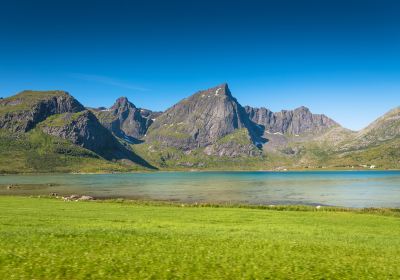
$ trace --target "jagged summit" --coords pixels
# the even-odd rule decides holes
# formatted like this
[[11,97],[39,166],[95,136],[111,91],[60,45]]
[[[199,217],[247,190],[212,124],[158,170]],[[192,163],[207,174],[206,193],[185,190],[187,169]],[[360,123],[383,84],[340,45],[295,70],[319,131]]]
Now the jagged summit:
[[319,133],[331,127],[339,126],[340,125],[328,117],[320,114],[312,114],[308,107],[302,106],[292,110],[283,110],[279,112],[273,112],[265,107],[258,108],[254,108],[246,105],[245,109],[250,119],[254,122],[264,127],[266,132],[296,135],[307,133]]
[[129,101],[127,97],[119,97],[116,101],[109,109],[103,110],[98,110],[94,112],[102,124],[108,129],[112,132],[119,137],[124,139],[130,142],[136,142],[146,134],[148,128],[153,121],[153,112],[149,111],[149,110],[137,108],[134,104]]
[[127,97],[119,97],[113,105],[113,106],[110,107],[110,110],[114,111],[117,110],[123,110],[132,108],[136,109],[136,106],[132,103],[129,101]]
[[227,96],[232,97],[232,96],[231,92],[227,83],[224,83],[217,86],[204,90],[202,90],[195,94],[196,95],[201,94],[199,95],[213,96],[211,95],[218,96]]
[[[80,155],[98,156],[108,160],[137,164],[150,167],[146,159],[156,166],[173,168],[180,166],[206,168],[227,164],[227,158],[238,158],[231,161],[236,167],[240,164],[263,168],[303,167],[332,166],[336,167],[351,166],[375,166],[393,168],[399,168],[400,123],[400,108],[395,108],[359,132],[347,130],[323,114],[313,114],[308,107],[302,106],[292,110],[283,110],[275,113],[266,108],[242,107],[232,94],[227,83],[225,83],[195,93],[179,102],[163,113],[153,112],[136,106],[125,97],[119,97],[111,107],[102,107],[95,109],[84,108],[79,102],[65,91],[26,91],[0,100],[0,131],[5,142],[13,145],[3,147],[3,154],[10,158],[10,151],[15,153],[15,159],[21,158],[20,162],[30,162],[32,154],[29,149],[39,149],[33,155],[40,158],[45,148],[43,156],[38,162],[46,162],[47,154],[57,159],[62,155],[73,158]],[[0,167],[7,171],[9,161],[4,161]],[[81,146],[76,152],[72,145]],[[69,142],[68,147],[63,147],[65,140]],[[29,170],[32,166],[26,165]],[[47,139],[53,139],[51,143]]]
[[[240,135],[246,135],[250,142],[256,142],[257,132],[257,128],[249,119],[244,109],[231,94],[227,84],[224,84],[205,90],[200,91],[176,104],[158,117],[156,122],[150,127],[146,140],[151,142],[155,141],[166,146],[170,146],[185,150],[192,150],[198,148],[203,148],[217,143],[217,141],[225,136],[242,129],[247,132]],[[229,150],[223,153],[228,154]]]
[[[309,108],[304,106],[300,106],[300,107],[294,109],[293,111],[298,112],[310,112],[310,109]],[[289,110],[283,110],[286,111],[291,111]]]

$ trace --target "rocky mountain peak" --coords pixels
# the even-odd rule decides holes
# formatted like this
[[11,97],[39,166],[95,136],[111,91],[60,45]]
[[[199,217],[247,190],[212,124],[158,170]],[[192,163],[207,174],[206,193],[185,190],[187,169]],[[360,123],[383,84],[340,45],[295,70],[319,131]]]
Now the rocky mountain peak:
[[92,151],[108,160],[128,160],[150,168],[151,166],[138,156],[131,150],[120,143],[112,134],[109,130],[102,126],[94,114],[88,110],[87,110],[76,113],[69,113],[59,114],[47,119],[39,125],[40,129],[47,134],[68,140],[75,144]]
[[250,119],[254,122],[264,127],[267,133],[277,133],[295,135],[306,133],[312,133],[310,134],[320,133],[334,126],[340,126],[336,122],[324,115],[318,114],[314,114],[306,107],[302,106],[292,110],[283,110],[279,112],[272,112],[271,110],[264,108],[254,108],[247,106],[245,108]]
[[197,93],[198,94],[205,96],[225,96],[232,97],[232,96],[231,92],[227,83],[223,83],[223,84],[213,87],[209,89],[203,90]]
[[138,108],[125,97],[121,97],[116,100],[113,106],[106,110],[97,110],[94,112],[103,125],[117,136],[131,142],[135,143],[146,134],[148,127],[152,124],[153,120],[157,114],[149,110]]
[[220,85],[210,90],[213,90],[211,91],[215,90],[216,93],[219,94],[223,95],[232,96],[231,92],[227,83],[224,83]]
[[26,90],[14,96],[3,99],[0,102],[0,128],[4,128],[16,132],[26,132],[35,127],[40,122],[44,120],[51,115],[69,112],[73,113],[83,111],[85,108],[67,92],[58,90],[50,91],[38,91]]
[[[149,129],[146,140],[150,142],[156,141],[166,146],[170,146],[185,150],[192,150],[205,147],[216,144],[222,138],[239,130],[244,131],[240,136],[247,135],[248,141],[255,143],[257,135],[257,128],[249,119],[244,109],[231,94],[227,84],[223,84],[212,88],[200,91],[176,104],[157,118],[157,120]],[[225,146],[223,155],[231,154]],[[221,155],[220,151],[214,149],[212,153]]]
[[129,101],[127,97],[119,97],[114,104],[110,109],[112,111],[122,111],[132,109],[136,109],[136,106],[132,103]]
[[311,113],[309,108],[304,106],[301,106],[293,110],[295,114],[296,113],[304,113],[306,114]]

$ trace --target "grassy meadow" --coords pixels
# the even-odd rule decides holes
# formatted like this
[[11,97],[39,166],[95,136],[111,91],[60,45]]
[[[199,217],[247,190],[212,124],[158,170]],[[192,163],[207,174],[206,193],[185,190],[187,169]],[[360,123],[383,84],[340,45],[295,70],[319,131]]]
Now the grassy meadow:
[[0,279],[7,279],[400,279],[400,213],[394,211],[327,211],[304,207],[284,207],[274,210],[218,207],[187,207],[149,203],[95,202],[65,202],[57,199],[2,196],[0,200]]

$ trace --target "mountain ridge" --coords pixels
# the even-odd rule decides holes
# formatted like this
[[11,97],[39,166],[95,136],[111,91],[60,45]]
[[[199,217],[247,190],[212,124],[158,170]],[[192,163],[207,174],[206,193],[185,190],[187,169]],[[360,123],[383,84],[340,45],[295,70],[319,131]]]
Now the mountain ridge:
[[129,101],[127,97],[119,97],[116,101],[109,109],[91,109],[102,124],[104,126],[119,137],[133,143],[138,143],[143,138],[153,121],[159,114],[159,112],[154,112],[150,110],[139,108]]
[[[171,146],[187,151],[205,147],[216,144],[218,140],[238,129],[246,129],[250,141],[255,142],[260,137],[258,129],[247,117],[245,110],[232,95],[227,84],[223,83],[221,85],[204,90],[199,91],[175,104],[160,115],[149,129],[145,140],[151,142],[158,142],[167,146]],[[209,150],[209,153],[221,153],[221,151]],[[227,152],[222,154],[229,154],[228,150]],[[246,153],[250,151],[242,151]]]
[[[67,170],[73,166],[61,168],[62,164],[58,161],[64,157],[79,170],[78,162],[93,162],[97,165],[117,170],[132,170],[132,165],[142,168],[181,169],[263,169],[274,170],[314,168],[349,168],[371,166],[382,168],[400,168],[400,137],[400,107],[395,108],[376,120],[363,130],[356,132],[344,128],[334,120],[323,114],[314,114],[305,106],[289,110],[273,112],[265,107],[243,107],[233,95],[227,83],[223,83],[217,86],[198,91],[178,102],[163,112],[156,112],[138,107],[124,97],[118,98],[110,108],[86,108],[68,93],[63,91],[24,91],[12,97],[0,99],[0,141],[5,148],[0,150],[0,170],[16,171],[10,165],[9,155],[14,151],[17,158],[21,153],[25,156],[18,161],[21,170],[28,170],[33,163],[39,167],[33,170],[55,170],[45,166],[47,160],[60,170]],[[18,137],[24,139],[22,151],[16,143]]]
[[260,125],[264,126],[266,132],[273,133],[280,133],[284,134],[297,135],[305,133],[311,133],[320,132],[325,129],[340,125],[330,118],[323,114],[312,114],[308,107],[303,106],[290,110],[282,110],[279,112],[274,112],[264,107],[258,108],[247,106],[245,108],[251,120]]
[[40,130],[48,135],[70,141],[72,144],[80,146],[93,152],[103,158],[110,161],[115,160],[123,160],[129,164],[138,164],[148,168],[153,168],[147,162],[136,155],[131,149],[126,147],[105,128],[100,123],[93,113],[87,109],[68,93],[64,91],[24,91],[16,95],[5,99],[0,100],[0,129],[19,134],[27,133],[33,130]]
[[51,115],[69,112],[79,112],[85,110],[82,104],[81,104],[66,91],[38,91],[26,90],[13,96],[6,98],[0,100],[0,128],[6,128],[14,132],[26,132],[35,127],[40,122],[44,120]]

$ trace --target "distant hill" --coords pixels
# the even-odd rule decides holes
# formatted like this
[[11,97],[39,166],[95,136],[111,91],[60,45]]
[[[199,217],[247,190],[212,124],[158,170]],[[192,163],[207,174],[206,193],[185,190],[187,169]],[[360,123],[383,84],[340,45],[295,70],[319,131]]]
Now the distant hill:
[[400,168],[400,108],[395,108],[358,133],[347,129],[323,114],[314,114],[304,106],[296,109],[273,112],[265,108],[243,107],[232,94],[227,84],[200,91],[182,100],[164,112],[157,112],[137,107],[125,97],[118,98],[111,108],[86,108],[65,91],[25,91],[8,98],[0,99],[0,173],[33,172],[121,172],[156,168],[178,170],[197,169],[232,170],[263,170],[308,169]]
[[255,108],[248,106],[245,107],[247,113],[252,121],[262,126],[267,134],[276,133],[294,135],[298,135],[306,133],[316,134],[327,130],[332,127],[339,126],[336,122],[324,115],[316,114],[312,114],[309,109],[303,106],[293,110],[284,110],[275,113],[263,107],[259,108]]
[[[32,167],[41,171],[52,171],[58,168],[64,170],[60,165],[64,165],[61,157],[75,157],[78,161],[85,158],[96,159],[96,165],[103,165],[102,161],[118,161],[125,164],[127,168],[109,167],[105,169],[135,169],[139,166],[149,168],[151,167],[147,162],[136,155],[129,146],[122,143],[113,134],[103,127],[95,116],[70,95],[63,91],[25,91],[11,97],[0,100],[0,125],[2,140],[4,146],[17,148],[23,151],[26,167],[16,171],[28,171],[32,169],[29,163],[28,156],[36,155],[39,168]],[[75,166],[76,160],[74,160],[74,166],[71,166],[71,171],[79,171],[81,167]],[[22,142],[22,147],[14,147],[17,140]],[[6,172],[13,172],[8,165],[3,167]],[[13,153],[12,149],[3,151],[8,154]],[[33,153],[36,149],[41,149],[37,154]],[[69,146],[68,150],[62,147]],[[45,161],[40,163],[40,158]],[[127,165],[136,166],[131,168]],[[3,162],[8,162],[5,158]]]
[[362,148],[379,145],[383,143],[396,138],[400,136],[400,107],[396,107],[398,108],[393,109],[381,117],[376,120],[368,126],[356,134],[353,141],[351,141],[348,147],[355,148]]

